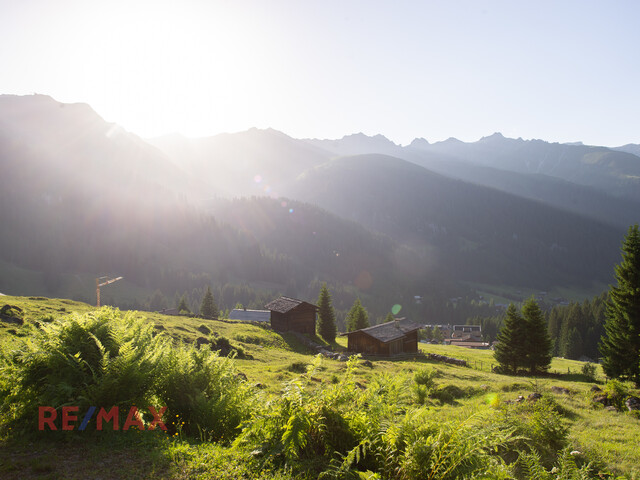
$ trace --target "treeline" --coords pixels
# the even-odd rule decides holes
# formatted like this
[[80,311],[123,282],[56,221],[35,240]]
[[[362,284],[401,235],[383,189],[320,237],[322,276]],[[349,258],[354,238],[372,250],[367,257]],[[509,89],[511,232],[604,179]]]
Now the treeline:
[[[562,305],[546,308],[545,316],[552,341],[552,355],[576,360],[582,358],[587,358],[594,361],[598,360],[600,356],[599,347],[601,337],[605,334],[604,324],[608,298],[608,293],[606,292],[590,300],[585,300],[581,303],[572,301],[569,305]],[[483,339],[490,342],[496,339],[498,333],[503,325],[505,316],[502,312],[494,315],[467,317],[467,323],[475,325],[481,325]],[[543,309],[544,304],[540,304]]]
[[606,292],[590,300],[586,300],[582,303],[573,302],[566,306],[556,306],[548,314],[548,322],[549,332],[554,342],[553,349],[553,355],[573,359],[579,359],[584,356],[596,361],[600,356],[599,349],[600,338],[605,334],[604,324],[605,322],[606,304],[608,297]]

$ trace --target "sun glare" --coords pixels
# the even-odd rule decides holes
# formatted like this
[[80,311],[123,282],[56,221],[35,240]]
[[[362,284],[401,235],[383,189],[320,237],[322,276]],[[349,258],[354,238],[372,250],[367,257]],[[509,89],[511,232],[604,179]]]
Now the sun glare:
[[269,91],[266,59],[261,53],[260,37],[264,35],[259,26],[241,12],[234,12],[218,3],[208,4],[207,13],[198,15],[181,4],[132,3],[91,11],[92,17],[86,24],[83,35],[89,46],[84,51],[82,65],[85,89],[92,90],[88,96],[101,98],[103,102],[92,105],[109,120],[117,119],[127,128],[143,135],[155,135],[176,130],[190,135],[203,135],[215,133],[230,125],[243,129],[253,125],[245,125],[248,110],[255,107],[263,90]]

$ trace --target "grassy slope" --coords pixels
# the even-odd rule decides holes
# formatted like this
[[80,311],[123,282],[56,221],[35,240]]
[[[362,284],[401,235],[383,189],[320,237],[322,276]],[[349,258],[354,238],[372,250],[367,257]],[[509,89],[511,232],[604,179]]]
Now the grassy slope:
[[[567,410],[572,446],[601,461],[610,471],[627,474],[631,479],[640,477],[640,421],[626,414],[594,409],[589,406],[591,384],[578,374],[582,364],[576,361],[554,358],[550,369],[558,375],[539,379],[498,375],[491,372],[492,352],[439,345],[420,345],[421,350],[466,359],[473,368],[465,368],[421,360],[374,361],[373,368],[361,367],[357,378],[364,388],[378,375],[402,377],[409,389],[412,372],[429,365],[438,370],[437,385],[458,385],[467,395],[449,403],[433,402],[434,414],[447,418],[459,415],[463,412],[486,409],[491,399],[510,400],[536,391],[551,392],[551,386],[563,386],[572,392],[568,395],[552,393]],[[59,456],[61,446],[3,445],[0,455],[0,474],[15,478],[64,478],[80,478],[95,465],[105,465],[104,454],[112,458],[108,462],[110,473],[103,478],[132,478],[152,475],[161,478],[185,478],[197,471],[204,457],[211,464],[205,471],[218,471],[209,478],[216,478],[224,470],[233,479],[228,462],[234,462],[233,454],[222,447],[210,444],[192,445],[184,441],[169,441],[165,439],[126,440],[107,437],[98,445],[76,444],[73,449],[79,449],[84,455]],[[238,367],[265,397],[278,395],[284,382],[300,376],[294,370],[313,361],[313,356],[292,336],[279,334],[258,326],[232,322],[168,316],[147,312],[139,313],[160,326],[177,341],[193,342],[201,334],[197,328],[206,325],[214,336],[225,336],[236,346],[241,346],[253,359],[236,360]],[[52,316],[57,318],[77,312],[92,311],[92,306],[68,300],[2,296],[0,306],[8,303],[23,308],[26,322],[22,328],[0,322],[0,343],[13,344],[17,336],[28,332],[30,323]],[[318,369],[304,381],[308,388],[314,389],[335,380],[345,368],[345,363],[324,359]],[[344,346],[345,338],[339,337],[337,347]],[[599,369],[598,380],[605,380]]]

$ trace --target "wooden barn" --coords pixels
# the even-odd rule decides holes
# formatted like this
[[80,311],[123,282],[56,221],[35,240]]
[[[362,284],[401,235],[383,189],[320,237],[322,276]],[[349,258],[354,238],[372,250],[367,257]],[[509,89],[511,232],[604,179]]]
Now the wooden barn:
[[421,326],[403,318],[393,321],[347,333],[348,339],[348,351],[370,355],[389,356],[406,353],[414,353],[418,352],[418,331]]
[[316,314],[318,307],[310,303],[300,300],[283,296],[265,305],[265,308],[271,311],[271,326],[273,330],[281,332],[292,331],[311,335],[315,335],[316,331]]

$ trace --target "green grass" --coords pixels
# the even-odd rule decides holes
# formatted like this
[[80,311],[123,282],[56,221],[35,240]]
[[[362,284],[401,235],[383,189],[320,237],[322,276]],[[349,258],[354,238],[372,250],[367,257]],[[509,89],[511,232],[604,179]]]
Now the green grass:
[[[487,412],[496,404],[538,391],[553,397],[564,411],[562,422],[568,427],[570,447],[597,461],[603,470],[631,478],[640,478],[640,420],[628,414],[592,408],[590,388],[593,384],[579,374],[583,363],[554,357],[551,367],[552,376],[538,378],[499,375],[492,372],[493,352],[489,350],[473,350],[452,346],[421,344],[419,350],[467,360],[471,369],[430,361],[423,358],[395,360],[375,360],[372,367],[359,366],[354,379],[362,392],[385,383],[399,388],[398,407],[410,409],[413,396],[411,388],[415,373],[426,368],[435,370],[436,393],[426,401],[430,412],[443,422],[463,418],[474,412]],[[67,436],[65,442],[55,443],[45,440],[30,444],[0,442],[0,478],[85,478],[97,469],[105,472],[102,478],[254,478],[256,474],[241,452],[227,446],[180,437],[170,439],[144,432],[137,436],[95,436],[86,441],[77,433]],[[137,315],[158,326],[176,342],[193,343],[202,334],[197,328],[204,324],[213,336],[225,336],[235,346],[241,346],[250,359],[235,359],[235,365],[263,401],[279,399],[287,383],[297,379],[308,392],[320,392],[335,384],[345,373],[345,363],[324,358],[319,360],[291,335],[282,335],[265,328],[240,322],[169,316],[140,311]],[[63,318],[73,312],[91,312],[95,307],[70,300],[3,296],[0,303],[16,305],[23,309],[24,327],[0,323],[0,342],[10,348],[24,338],[8,332],[13,330],[20,335],[29,335],[34,323],[52,318]],[[294,478],[293,474],[278,470],[259,474],[264,478]],[[550,389],[554,386],[568,388],[571,394],[557,394]],[[346,337],[337,337],[336,347],[346,348]],[[597,381],[603,383],[604,377],[598,365]],[[306,366],[313,368],[313,373],[301,374]]]

